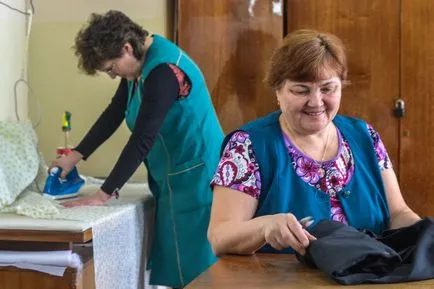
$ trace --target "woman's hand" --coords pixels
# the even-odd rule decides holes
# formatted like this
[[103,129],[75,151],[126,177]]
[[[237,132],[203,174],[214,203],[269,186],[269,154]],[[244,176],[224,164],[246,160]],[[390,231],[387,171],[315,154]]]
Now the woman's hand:
[[293,214],[288,213],[286,214],[283,213],[281,214],[272,215],[269,219],[268,223],[265,227],[264,234],[265,232],[265,241],[269,244],[275,249],[280,250],[290,247],[302,255],[304,255],[308,246],[312,240],[316,240],[316,238],[306,231],[301,224],[296,218]]
[[101,190],[99,190],[99,191],[93,194],[81,197],[78,199],[62,202],[61,205],[65,207],[69,207],[88,206],[101,206],[105,204],[105,203],[112,197]]
[[49,170],[54,167],[60,167],[62,170],[61,174],[61,178],[65,178],[66,176],[72,169],[83,157],[79,152],[73,150],[69,155],[62,157],[53,160],[49,167]]

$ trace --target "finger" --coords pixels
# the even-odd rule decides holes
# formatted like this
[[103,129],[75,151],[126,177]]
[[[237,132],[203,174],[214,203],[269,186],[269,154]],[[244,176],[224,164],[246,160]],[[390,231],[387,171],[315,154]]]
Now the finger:
[[288,220],[288,225],[289,229],[294,236],[303,247],[307,247],[309,244],[309,240],[305,233],[304,234],[304,230],[302,226],[295,218],[296,217],[289,217]]
[[282,236],[276,235],[275,238],[275,242],[279,244],[279,245],[282,249],[285,248],[291,247],[291,244],[288,244],[287,240]]
[[279,232],[280,235],[275,235],[266,239],[267,243],[271,246],[277,250],[281,250],[289,247],[293,249],[298,252],[300,252],[304,254],[304,249],[303,245],[299,243],[299,242],[287,227],[283,227]]
[[278,245],[280,244],[276,243],[274,236],[273,237],[268,234],[265,234],[265,240],[266,244],[268,244],[272,247],[278,250],[280,249],[276,248],[280,246]]
[[62,206],[68,208],[77,206],[76,205],[76,201],[65,201],[67,202],[63,202],[59,204],[62,205]]
[[281,239],[281,244],[285,247],[297,248],[301,248],[303,247],[298,241],[295,237],[290,230],[288,226],[284,226],[286,227],[282,227],[280,231]]
[[287,225],[288,224],[282,223],[281,225],[272,232],[269,232],[273,234],[266,234],[265,238],[267,243],[268,243],[274,248],[278,250],[289,248],[291,248],[297,251],[301,249],[303,249],[303,247],[293,235],[290,231]]
[[302,248],[300,248],[296,250],[300,255],[304,256],[306,254],[306,250],[303,246]]
[[266,243],[267,243],[272,247],[277,250],[282,250],[284,248],[277,239],[275,235],[266,234],[265,239]]
[[59,176],[63,179],[66,178],[66,177],[68,173],[68,171],[67,170],[62,168],[61,175]]
[[68,208],[73,207],[81,206],[83,205],[83,201],[80,199],[76,200],[66,201],[59,204],[61,205]]
[[304,228],[304,232],[307,237],[310,241],[314,241],[318,239],[317,238],[311,234],[306,230]]
[[54,161],[52,162],[51,163],[48,167],[48,172],[53,168],[58,166],[58,164]]
[[280,243],[279,241],[274,238],[272,239],[268,242],[269,245],[275,249],[280,251],[281,250],[284,248]]

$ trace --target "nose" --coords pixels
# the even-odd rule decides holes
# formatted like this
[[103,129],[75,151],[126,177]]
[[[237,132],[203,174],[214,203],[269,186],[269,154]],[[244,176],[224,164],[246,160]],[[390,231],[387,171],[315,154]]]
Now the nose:
[[309,97],[308,106],[313,107],[320,107],[324,105],[322,94],[320,90],[314,90],[310,95]]
[[111,79],[115,79],[117,75],[115,74],[117,73],[112,72],[110,73],[108,73],[108,74]]

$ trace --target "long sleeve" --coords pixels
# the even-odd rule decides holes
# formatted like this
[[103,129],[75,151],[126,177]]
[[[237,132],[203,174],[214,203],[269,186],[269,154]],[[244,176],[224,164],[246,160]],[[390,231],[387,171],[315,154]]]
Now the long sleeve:
[[116,92],[112,99],[111,103],[107,107],[94,124],[78,146],[74,149],[83,155],[83,159],[85,160],[103,143],[114,133],[123,121],[128,97],[128,88],[126,79],[122,79],[120,82]]
[[138,114],[133,131],[118,160],[110,174],[101,188],[106,194],[112,194],[116,189],[120,189],[128,180],[147,156],[153,145],[168,112],[173,104],[177,99],[179,94],[180,88],[177,77],[168,64],[161,64],[152,71],[147,78],[144,84],[144,92]]

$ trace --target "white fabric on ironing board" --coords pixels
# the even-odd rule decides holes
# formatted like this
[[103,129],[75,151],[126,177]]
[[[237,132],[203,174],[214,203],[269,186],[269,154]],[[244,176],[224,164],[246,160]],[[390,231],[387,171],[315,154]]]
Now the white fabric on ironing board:
[[[35,183],[42,187],[46,174],[46,167],[37,150],[37,138],[30,124],[0,122],[0,212],[5,212],[8,219],[12,214],[26,215],[31,218],[22,218],[14,223],[27,222],[41,222],[33,218],[45,219],[46,224],[59,220],[64,225],[78,222],[81,231],[92,227],[96,289],[113,288],[133,289],[142,288],[150,288],[147,284],[146,260],[152,233],[154,209],[153,198],[145,185],[127,185],[121,190],[119,199],[110,201],[106,206],[92,207],[64,208],[59,205],[57,201],[53,201],[38,194],[38,187]],[[21,228],[11,228],[11,221],[0,217],[0,229],[18,229],[31,228],[30,224],[21,223]],[[95,192],[99,188],[99,184],[88,184],[82,190],[83,194]],[[33,228],[40,229],[40,225]]]
[[[117,200],[110,200],[107,206],[97,207],[60,208],[58,212],[48,219],[34,218],[24,215],[19,215],[15,213],[0,213],[0,229],[30,230],[53,231],[64,231],[77,232],[84,231],[94,226],[100,222],[104,222],[105,218],[112,214],[116,214],[124,208],[121,206],[129,203],[141,202],[145,205],[145,210],[152,209],[154,201],[150,192],[145,184],[127,183],[120,192],[120,198]],[[100,187],[95,184],[87,184],[80,190],[80,194],[88,194],[96,191]],[[57,205],[61,200],[53,201],[49,201]]]
[[29,216],[35,218],[51,218],[59,212],[58,208],[56,204],[47,199],[42,197],[39,193],[38,187],[42,187],[46,177],[46,168],[45,163],[42,158],[37,149],[37,138],[32,126],[30,123],[0,121],[0,212],[6,212]]
[[0,209],[12,204],[16,199],[34,180],[38,172],[39,164],[39,155],[36,148],[37,138],[31,124],[1,121],[0,124]]

